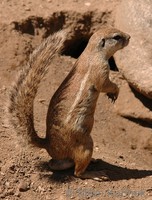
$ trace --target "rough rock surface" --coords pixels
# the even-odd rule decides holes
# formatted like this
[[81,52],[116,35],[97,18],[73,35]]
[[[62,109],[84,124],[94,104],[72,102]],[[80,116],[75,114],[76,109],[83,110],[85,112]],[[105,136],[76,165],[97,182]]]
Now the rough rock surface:
[[117,8],[115,25],[122,30],[129,33],[131,36],[131,38],[129,46],[116,54],[115,58],[119,69],[129,83],[131,85],[137,90],[152,100],[152,44],[151,40],[152,32],[152,4],[151,0],[138,0],[140,1],[128,0],[130,1],[123,0]]
[[117,113],[124,117],[132,119],[137,119],[142,122],[143,121],[147,121],[148,124],[149,122],[149,127],[152,122],[152,113],[151,100],[147,98],[143,95],[137,92],[132,88],[131,88],[127,82],[122,76],[120,73],[116,72],[111,72],[111,79],[116,82],[119,86],[120,90],[118,98],[114,106]]

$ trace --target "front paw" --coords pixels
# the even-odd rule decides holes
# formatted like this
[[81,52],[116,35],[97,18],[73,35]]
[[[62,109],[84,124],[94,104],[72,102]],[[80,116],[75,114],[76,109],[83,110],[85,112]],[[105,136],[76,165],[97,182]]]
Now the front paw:
[[119,91],[118,87],[115,93],[107,93],[108,98],[111,99],[111,102],[114,103],[118,97]]

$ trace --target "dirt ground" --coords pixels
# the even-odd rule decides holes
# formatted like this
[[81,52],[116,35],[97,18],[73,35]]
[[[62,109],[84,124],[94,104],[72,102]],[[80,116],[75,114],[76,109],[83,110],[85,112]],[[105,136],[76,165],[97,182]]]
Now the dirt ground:
[[[122,199],[141,200],[152,200],[152,149],[148,147],[147,143],[152,133],[151,126],[146,123],[141,123],[137,120],[128,120],[116,114],[114,106],[103,93],[101,94],[97,105],[95,116],[95,122],[92,134],[94,142],[94,152],[93,157],[99,160],[97,163],[91,163],[87,170],[104,170],[110,178],[110,181],[103,182],[99,182],[91,180],[82,180],[73,176],[73,169],[59,172],[53,172],[49,170],[48,163],[50,158],[44,150],[40,150],[35,148],[23,147],[17,142],[18,140],[13,130],[5,121],[5,107],[9,88],[19,69],[23,67],[27,60],[30,52],[42,41],[42,39],[51,33],[62,28],[70,28],[69,35],[66,48],[62,56],[56,57],[53,61],[49,72],[42,82],[35,100],[35,126],[40,136],[45,136],[45,121],[48,104],[52,95],[69,71],[86,44],[91,33],[100,26],[105,23],[113,24],[115,12],[115,9],[121,0],[105,0],[101,2],[100,0],[93,1],[67,0],[66,2],[62,0],[19,0],[1,0],[0,5],[0,83],[0,122],[1,120],[0,132],[0,199],[10,200],[43,200],[86,199],[100,200],[101,199],[108,200],[113,199],[118,200]],[[112,72],[117,76],[120,72]]]

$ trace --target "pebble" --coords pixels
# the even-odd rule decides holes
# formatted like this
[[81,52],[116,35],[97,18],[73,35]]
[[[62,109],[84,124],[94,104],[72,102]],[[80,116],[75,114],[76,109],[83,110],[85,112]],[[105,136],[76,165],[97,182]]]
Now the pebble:
[[40,99],[38,101],[41,103],[43,103],[47,100],[43,99]]
[[[150,188],[145,191],[149,192],[152,192],[152,188]],[[152,177],[151,175],[150,177]]]
[[21,195],[19,191],[16,191],[14,195],[17,197],[21,197],[19,196]]
[[14,195],[14,190],[13,189],[9,189],[7,192],[7,195]]
[[7,180],[5,183],[5,185],[8,189],[10,185],[10,184]]
[[42,193],[46,191],[45,190],[43,187],[39,186],[38,189],[38,191]]
[[19,185],[19,190],[20,192],[24,192],[28,190],[30,189],[28,188],[30,188],[28,183],[24,181],[21,181]]
[[85,5],[86,6],[90,6],[92,4],[90,2],[86,2]]
[[97,145],[95,148],[95,151],[99,151],[99,147]]
[[26,6],[25,11],[31,11],[31,9],[27,7]]
[[125,197],[128,195],[125,193],[123,193],[122,196]]

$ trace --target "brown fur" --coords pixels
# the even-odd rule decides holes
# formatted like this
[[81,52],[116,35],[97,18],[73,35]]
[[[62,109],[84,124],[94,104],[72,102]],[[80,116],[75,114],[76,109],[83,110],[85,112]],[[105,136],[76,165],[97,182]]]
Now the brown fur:
[[10,91],[9,98],[9,103],[7,107],[9,118],[10,123],[12,124],[16,131],[19,136],[21,135],[24,142],[30,143],[35,145],[41,148],[45,148],[46,144],[46,139],[39,138],[34,128],[33,117],[33,103],[37,92],[38,86],[41,80],[47,72],[52,59],[55,55],[57,53],[61,50],[67,34],[63,31],[61,31],[49,37],[31,54],[29,61],[25,67],[23,67],[17,78],[16,82],[13,85]]
[[108,59],[118,50],[123,48],[128,44],[130,36],[118,30],[111,27],[104,27],[92,35],[86,48],[76,62],[72,69],[53,96],[50,102],[47,115],[47,123],[46,138],[43,139],[38,136],[35,131],[33,121],[33,102],[37,91],[38,85],[49,65],[53,55],[61,49],[64,39],[62,32],[54,36],[52,36],[43,43],[40,46],[33,54],[29,63],[25,69],[20,74],[17,82],[11,91],[10,100],[9,112],[11,115],[10,120],[19,134],[23,134],[28,141],[41,148],[45,148],[52,158],[57,161],[60,160],[67,161],[75,164],[75,175],[79,177],[92,178],[92,173],[89,177],[85,171],[91,159],[93,151],[93,142],[90,133],[92,129],[94,121],[94,114],[98,97],[100,92],[106,93],[114,100],[117,98],[119,90],[116,84],[112,83],[109,79],[109,70]]

